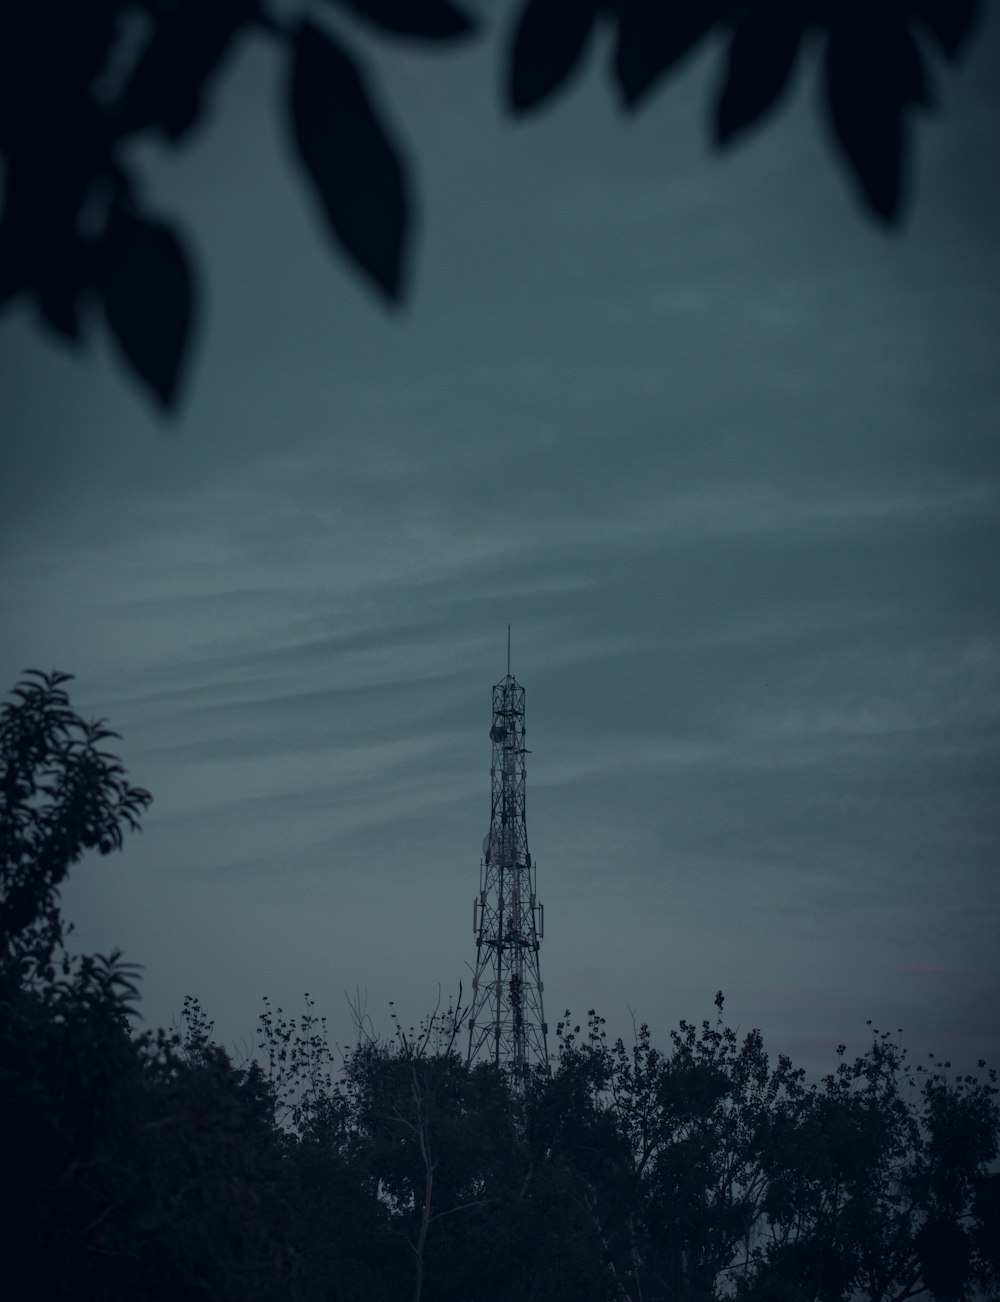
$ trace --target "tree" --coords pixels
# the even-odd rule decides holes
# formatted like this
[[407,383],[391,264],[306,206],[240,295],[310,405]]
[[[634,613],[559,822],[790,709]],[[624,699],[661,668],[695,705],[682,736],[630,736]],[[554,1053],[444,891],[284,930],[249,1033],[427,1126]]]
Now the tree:
[[384,1209],[386,1228],[402,1242],[412,1260],[411,1298],[419,1302],[425,1297],[425,1279],[429,1274],[428,1296],[466,1296],[472,1283],[470,1243],[479,1242],[485,1259],[492,1249],[485,1228],[501,1204],[508,1201],[523,1166],[513,1126],[509,1086],[502,1074],[483,1063],[468,1068],[454,1047],[468,1011],[461,1006],[461,991],[456,1005],[442,1012],[438,1008],[415,1030],[406,1031],[394,1015],[395,1039],[362,1038],[344,1061],[345,1088],[372,1192]]
[[285,1296],[294,1282],[284,1134],[275,1122],[276,1096],[257,1064],[234,1069],[193,1001],[186,1009],[184,1038],[161,1031],[135,1034],[130,1023],[138,996],[137,971],[118,954],[72,957],[65,950],[66,927],[59,911],[59,887],[87,849],[106,854],[122,847],[125,829],[138,827],[150,793],[127,782],[121,762],[100,747],[113,734],[101,721],[86,722],[72,709],[64,686],[70,675],[29,671],[0,712],[0,1152],[0,1221],[4,1228],[4,1282],[7,1296],[100,1300],[139,1296],[149,1299],[206,1296],[244,1301]]
[[[79,344],[88,328],[85,309],[96,302],[128,368],[165,409],[176,402],[196,311],[197,292],[186,241],[172,221],[147,209],[133,143],[154,137],[179,147],[194,135],[227,59],[251,35],[267,41],[287,67],[287,111],[293,126],[295,155],[335,243],[389,305],[405,294],[412,228],[412,177],[348,30],[354,22],[383,34],[440,44],[477,35],[473,19],[451,0],[326,0],[336,28],[269,0],[57,0],[56,5],[7,5],[0,21],[0,145],[6,164],[4,207],[0,225],[0,304],[20,296],[35,301],[45,326],[66,343]],[[906,204],[911,113],[931,103],[927,42],[954,61],[973,30],[977,0],[902,0],[876,5],[795,0],[523,0],[506,43],[505,104],[512,113],[535,112],[563,88],[601,28],[613,40],[612,81],[624,109],[636,110],[687,55],[708,43],[722,44],[725,69],[711,111],[714,140],[721,148],[739,140],[779,105],[810,42],[822,45],[824,102],[836,153],[845,162],[865,210],[887,224],[898,220]]]
[[549,1089],[540,1091],[537,1116],[546,1147],[562,1154],[584,1183],[603,1257],[620,1296],[679,1300],[715,1297],[720,1286],[747,1277],[752,1241],[763,1221],[767,1178],[761,1139],[771,1118],[798,1105],[802,1075],[784,1056],[771,1068],[760,1033],[753,1030],[742,1039],[721,1021],[722,997],[718,995],[718,1024],[682,1022],[671,1034],[672,1052],[666,1056],[652,1046],[648,1026],[638,1027],[631,1051],[619,1040],[608,1046],[600,1017],[592,1011],[584,1044],[562,1023],[558,1064]]
[[89,849],[104,855],[122,848],[124,829],[139,830],[142,813],[151,801],[150,793],[127,782],[122,764],[99,746],[116,735],[99,720],[87,722],[71,709],[64,685],[72,675],[29,670],[0,711],[0,973],[14,972],[19,979],[36,972],[52,977],[51,961],[65,934],[59,907],[59,888],[70,868]]
[[802,1094],[796,1109],[771,1125],[766,1149],[767,1189],[765,1203],[767,1234],[754,1255],[754,1296],[764,1297],[777,1279],[794,1287],[800,1297],[830,1302],[857,1297],[876,1302],[897,1302],[924,1295],[950,1302],[971,1298],[984,1289],[993,1297],[1000,1283],[994,1255],[982,1249],[997,1229],[996,1210],[985,1207],[995,1183],[992,1167],[999,1152],[996,1074],[949,1076],[950,1064],[911,1067],[906,1050],[887,1033],[873,1032],[869,1050],[851,1062],[843,1058],[834,1072]]
[[274,1121],[274,1097],[259,1066],[235,1067],[221,1048],[208,1042],[198,1044],[164,1032],[135,1034],[128,1025],[129,1004],[137,995],[133,974],[117,960],[83,957],[69,975],[45,987],[6,992],[0,1001],[0,1214],[3,1222],[5,1295],[12,1299],[43,1298],[58,1302],[109,1302],[138,1296],[150,1302],[202,1297],[238,1302],[298,1296],[301,1273],[294,1250],[295,1189],[284,1134]]
[[668,1056],[652,1047],[647,1027],[638,1028],[633,1046],[607,1045],[600,1018],[592,1012],[585,1042],[563,1022],[557,1066],[551,1080],[538,1079],[532,1107],[531,1145],[543,1163],[563,1165],[573,1176],[566,1189],[591,1212],[590,1242],[596,1247],[607,1296],[661,1302],[700,1302],[734,1296],[764,1302],[899,1302],[920,1296],[948,1302],[977,1295],[1000,1296],[996,1254],[997,1178],[993,1172],[1000,1130],[995,1072],[949,1078],[948,1069],[910,1068],[905,1049],[876,1031],[868,1051],[811,1086],[784,1055],[771,1066],[758,1030],[741,1037],[722,1022],[722,995],[717,1024],[680,1022]]

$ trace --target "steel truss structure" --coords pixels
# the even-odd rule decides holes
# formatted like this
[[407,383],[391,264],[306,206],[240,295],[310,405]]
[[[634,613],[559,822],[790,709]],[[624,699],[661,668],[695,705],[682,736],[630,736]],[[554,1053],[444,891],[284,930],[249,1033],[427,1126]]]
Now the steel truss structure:
[[536,872],[528,848],[525,813],[526,754],[525,739],[525,690],[509,672],[509,649],[507,676],[492,689],[491,766],[492,803],[490,829],[483,843],[479,894],[473,905],[473,926],[476,938],[476,961],[469,1025],[468,1063],[480,1058],[508,1068],[522,1081],[531,1065],[548,1067],[547,1026],[544,1018],[538,947],[544,931],[544,911],[536,896]]

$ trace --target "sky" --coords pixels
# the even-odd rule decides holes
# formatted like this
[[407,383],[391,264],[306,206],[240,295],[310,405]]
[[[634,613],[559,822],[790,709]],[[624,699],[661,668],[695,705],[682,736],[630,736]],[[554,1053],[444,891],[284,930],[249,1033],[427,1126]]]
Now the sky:
[[810,59],[782,111],[725,157],[707,139],[718,52],[692,60],[634,117],[618,112],[598,41],[578,79],[548,111],[514,123],[501,110],[499,36],[444,52],[366,40],[363,53],[415,172],[420,217],[407,305],[389,313],[333,247],[289,153],[282,70],[264,43],[244,45],[216,89],[210,119],[184,150],[144,146],[148,202],[189,232],[205,290],[199,332],[177,417],[161,419],[128,379],[98,321],[82,354],[55,345],[23,305],[0,318],[0,680],[11,687],[27,665],[72,671],[75,708],[110,720],[132,780],[154,792],[144,831],[118,856],[82,862],[63,894],[79,950],[120,950],[142,967],[144,1024],[167,1026],[196,994],[228,1048],[251,1048],[262,997],[297,1014],[308,991],[338,1044],[352,1041],[351,1000],[388,1032],[390,999],[406,1024],[470,985],[480,848],[489,823],[490,693],[507,663],[526,689],[528,834],[547,925],[540,958],[550,1032],[564,1010],[599,1010],[613,1036],[647,1021],[661,1047],[679,1018],[710,1019],[721,987],[729,1020],[816,1072],[833,1067],[838,1042],[863,1051],[870,1018],[913,1052],[1000,1063],[999,802],[1000,179],[996,169],[1000,21],[993,7],[960,67],[935,66],[940,111],[917,122],[914,205],[891,235],[866,218],[827,143]]

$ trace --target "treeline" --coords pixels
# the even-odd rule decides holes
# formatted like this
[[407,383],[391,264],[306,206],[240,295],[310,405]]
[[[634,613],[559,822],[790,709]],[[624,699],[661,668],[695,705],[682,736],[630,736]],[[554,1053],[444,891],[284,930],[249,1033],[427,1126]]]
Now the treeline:
[[433,1013],[418,1029],[378,1037],[358,1009],[358,1043],[339,1059],[332,1056],[311,999],[298,1019],[264,1007],[258,1057],[238,1063],[218,1045],[196,1000],[189,1000],[176,1031],[138,1034],[129,1019],[137,994],[134,972],[116,958],[69,958],[58,903],[58,883],[85,848],[112,851],[149,799],[100,748],[108,733],[72,714],[59,676],[37,675],[21,684],[0,718],[0,1173],[3,1294],[13,1300],[224,1299],[300,1302],[422,1302],[754,1299],[758,1302],[896,1302],[1000,1296],[1000,1179],[995,1170],[1000,1124],[994,1075],[912,1065],[895,1037],[873,1030],[870,1049],[852,1062],[841,1047],[834,1071],[813,1083],[783,1055],[771,1062],[758,1031],[740,1036],[719,1016],[698,1025],[682,1021],[662,1052],[640,1026],[631,1045],[609,1042],[595,1012],[584,1029],[562,1022],[553,1068],[518,1081],[486,1064],[466,1065],[460,1052],[461,1006]]

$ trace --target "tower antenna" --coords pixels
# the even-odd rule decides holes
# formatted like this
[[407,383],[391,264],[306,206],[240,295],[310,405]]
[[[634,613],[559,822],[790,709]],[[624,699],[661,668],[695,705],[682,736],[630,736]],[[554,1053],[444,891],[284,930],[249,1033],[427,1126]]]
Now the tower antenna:
[[469,1025],[468,1063],[480,1058],[511,1069],[516,1084],[522,1087],[531,1064],[549,1068],[539,960],[540,941],[544,933],[544,910],[536,896],[536,870],[528,849],[525,814],[526,759],[524,689],[509,673],[492,690],[491,820],[484,842],[480,871],[480,891],[473,904],[473,927],[476,939],[476,962]]

